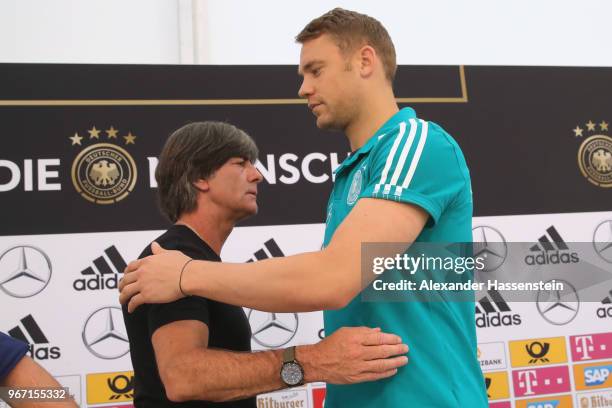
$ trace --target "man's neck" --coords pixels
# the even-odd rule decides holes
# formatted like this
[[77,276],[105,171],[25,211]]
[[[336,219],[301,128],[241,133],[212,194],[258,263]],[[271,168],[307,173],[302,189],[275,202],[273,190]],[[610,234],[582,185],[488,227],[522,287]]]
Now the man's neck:
[[400,110],[390,87],[389,90],[384,90],[376,97],[368,99],[364,98],[366,102],[361,107],[360,111],[361,113],[345,130],[346,135],[349,140],[352,152],[362,147],[387,120]]
[[203,211],[195,211],[191,213],[181,215],[175,224],[186,226],[199,236],[216,254],[220,256],[221,250],[227,238],[235,226],[235,222],[223,217],[218,214],[203,214]]

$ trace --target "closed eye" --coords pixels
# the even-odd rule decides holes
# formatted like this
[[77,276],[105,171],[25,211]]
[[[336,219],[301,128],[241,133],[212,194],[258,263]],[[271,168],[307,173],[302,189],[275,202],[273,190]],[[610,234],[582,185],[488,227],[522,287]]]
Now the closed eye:
[[245,159],[237,159],[233,164],[239,165],[241,166],[245,166],[247,162],[247,160]]

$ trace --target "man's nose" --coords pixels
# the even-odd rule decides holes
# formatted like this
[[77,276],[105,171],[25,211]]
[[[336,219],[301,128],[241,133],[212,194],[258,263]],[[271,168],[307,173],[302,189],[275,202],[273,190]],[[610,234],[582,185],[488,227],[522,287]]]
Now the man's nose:
[[253,163],[249,163],[249,181],[257,183],[260,183],[263,179],[263,177],[259,170],[257,169]]
[[302,98],[306,98],[310,95],[312,95],[313,91],[312,85],[304,78],[300,87],[298,91],[298,95]]

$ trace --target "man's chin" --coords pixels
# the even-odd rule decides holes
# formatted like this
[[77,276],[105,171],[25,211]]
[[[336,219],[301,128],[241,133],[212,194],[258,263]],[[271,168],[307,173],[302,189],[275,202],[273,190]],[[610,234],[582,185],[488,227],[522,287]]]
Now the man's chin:
[[328,130],[336,130],[337,128],[334,122],[328,118],[326,118],[323,116],[319,116],[316,120],[316,124],[319,129]]
[[252,216],[256,215],[258,212],[258,206],[255,204],[254,206],[250,206],[244,209],[240,215],[240,220],[243,220]]
[[319,129],[331,131],[338,131],[343,132],[345,128],[346,127],[342,125],[334,122],[328,121],[324,121],[317,119],[316,124]]

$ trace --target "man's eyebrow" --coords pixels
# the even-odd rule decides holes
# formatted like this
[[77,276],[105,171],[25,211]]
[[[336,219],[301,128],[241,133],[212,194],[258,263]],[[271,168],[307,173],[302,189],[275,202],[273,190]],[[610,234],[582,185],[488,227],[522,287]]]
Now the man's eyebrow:
[[318,65],[316,64],[321,64],[324,62],[321,60],[313,60],[304,65],[304,67],[298,67],[298,75],[303,75],[304,72],[309,72],[313,70],[313,66]]

